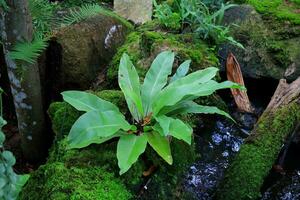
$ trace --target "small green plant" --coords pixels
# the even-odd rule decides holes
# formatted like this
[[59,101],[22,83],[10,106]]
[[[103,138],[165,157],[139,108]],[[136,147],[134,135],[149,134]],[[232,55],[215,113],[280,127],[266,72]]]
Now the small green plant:
[[117,156],[121,174],[125,173],[145,150],[148,143],[169,165],[173,162],[171,153],[170,142],[171,137],[173,137],[191,144],[193,129],[186,123],[177,117],[180,115],[190,113],[215,113],[223,115],[230,118],[228,114],[215,107],[204,106],[196,104],[193,100],[201,96],[205,96],[210,95],[219,89],[228,88],[242,88],[238,84],[227,81],[220,83],[213,80],[218,70],[217,68],[211,67],[191,73],[187,75],[191,61],[186,61],[180,65],[177,71],[172,77],[168,78],[171,73],[174,60],[174,53],[166,51],[159,54],[155,59],[145,77],[144,84],[140,85],[139,77],[135,68],[127,54],[123,54],[119,66],[118,79],[119,85],[125,97],[128,107],[133,119],[131,124],[126,121],[124,116],[115,105],[89,93],[77,91],[67,91],[62,93],[63,99],[78,110],[86,112],[73,125],[68,136],[68,148],[82,148],[94,143],[99,144],[107,141],[113,138],[119,137],[117,148]]
[[32,21],[34,26],[34,31],[40,33],[47,33],[51,32],[51,31],[53,24],[57,19],[55,16],[55,12],[59,9],[59,4],[57,3],[50,2],[47,0],[29,0],[29,9],[32,17]]
[[220,44],[225,42],[229,42],[241,48],[243,48],[242,44],[239,43],[232,38],[229,34],[229,28],[222,25],[221,24],[224,16],[224,12],[228,9],[236,5],[233,4],[221,4],[219,9],[213,12],[211,12],[208,8],[202,1],[198,0],[174,0],[172,4],[165,2],[158,4],[154,0],[155,14],[154,16],[167,28],[177,30],[181,28],[190,27],[192,31],[196,33],[200,38],[205,39],[212,39],[216,44]]
[[0,199],[9,200],[13,200],[17,199],[18,195],[21,190],[23,186],[27,181],[29,177],[29,175],[18,175],[14,172],[12,168],[16,161],[15,158],[11,152],[4,149],[4,145],[5,137],[4,133],[2,132],[2,128],[6,125],[6,121],[2,118],[2,100],[1,98],[2,90],[0,87]]
[[173,30],[179,30],[181,27],[181,23],[182,17],[176,12],[174,12],[172,8],[169,4],[166,3],[158,4],[155,0],[153,1],[155,9],[154,16],[154,17],[158,19],[162,25],[163,24],[166,27]]

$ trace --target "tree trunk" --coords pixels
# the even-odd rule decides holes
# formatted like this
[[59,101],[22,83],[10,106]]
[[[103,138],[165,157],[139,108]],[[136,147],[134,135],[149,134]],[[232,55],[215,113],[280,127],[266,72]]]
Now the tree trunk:
[[216,199],[221,200],[252,199],[256,199],[260,197],[260,190],[265,178],[269,173],[279,154],[287,138],[293,132],[300,120],[300,76],[297,80],[290,84],[286,84],[286,80],[281,80],[274,95],[271,100],[267,108],[258,121],[250,136],[241,147],[240,151],[233,161],[229,168],[226,170],[224,178],[220,185],[216,195]]
[[[32,20],[28,8],[28,4],[27,0],[7,0],[7,5],[10,7],[8,11],[1,10],[1,19],[0,23],[1,33],[4,49],[5,57],[9,79],[18,121],[18,126],[21,137],[22,147],[25,157],[31,161],[38,161],[45,156],[47,146],[46,143],[47,136],[45,128],[45,113],[43,107],[41,92],[41,86],[38,65],[37,63],[32,64],[17,62],[9,58],[8,53],[16,43],[23,41],[32,41],[33,33]],[[24,69],[22,74],[20,77],[20,69]]]

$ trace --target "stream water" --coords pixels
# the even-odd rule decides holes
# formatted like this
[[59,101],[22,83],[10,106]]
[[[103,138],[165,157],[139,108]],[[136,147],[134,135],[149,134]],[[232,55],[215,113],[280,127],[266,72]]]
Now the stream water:
[[[198,129],[198,134],[195,138],[196,146],[198,152],[201,152],[201,155],[197,161],[192,165],[190,167],[185,179],[183,186],[185,190],[193,195],[194,199],[201,200],[210,200],[215,192],[217,185],[222,179],[224,171],[229,165],[230,161],[239,150],[243,141],[248,135],[250,131],[249,127],[255,123],[255,119],[248,116],[242,116],[246,121],[246,126],[239,126],[230,121],[218,117],[215,124],[211,125],[203,125]],[[284,172],[279,173],[272,170],[267,178],[263,191],[263,195],[262,200],[271,200],[275,199],[286,200],[299,200],[300,198],[300,139],[295,139],[288,149],[286,158],[283,163]]]
[[222,178],[224,170],[228,167],[230,160],[239,150],[244,138],[248,135],[240,129],[237,125],[229,121],[219,118],[216,122],[212,127],[203,126],[203,127],[199,129],[198,134],[195,138],[197,152],[201,152],[200,158],[190,167],[189,171],[186,176],[184,186],[186,191],[190,192],[194,197],[195,199],[204,200],[210,200],[215,190],[217,185]]

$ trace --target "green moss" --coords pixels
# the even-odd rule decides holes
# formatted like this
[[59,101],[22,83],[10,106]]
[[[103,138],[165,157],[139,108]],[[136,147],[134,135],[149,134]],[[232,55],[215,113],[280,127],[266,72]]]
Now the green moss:
[[293,1],[294,3],[287,4],[284,0],[271,0],[273,1],[265,0],[247,0],[247,4],[248,3],[254,6],[258,12],[274,16],[278,19],[281,20],[286,20],[291,22],[295,24],[300,24],[300,16],[298,12],[299,12],[300,7],[299,0],[295,0]]
[[116,140],[112,140],[100,145],[91,145],[85,148],[81,149],[77,149],[67,150],[67,139],[62,139],[64,140],[59,141],[55,147],[51,152],[49,157],[48,162],[60,162],[64,163],[68,167],[75,166],[81,168],[100,167],[104,170],[111,173],[120,178],[125,185],[132,191],[137,191],[139,188],[142,181],[142,173],[146,168],[144,162],[140,160],[132,166],[128,172],[121,176],[119,176],[119,169],[116,154],[117,144]]
[[20,200],[29,200],[33,199],[46,200],[101,200],[105,199],[112,200],[116,199],[125,200],[130,199],[132,196],[120,179],[116,178],[113,174],[108,172],[100,167],[79,168],[73,166],[68,168],[63,163],[57,162],[41,166],[38,171],[32,175],[29,182],[23,190],[20,196]]
[[236,38],[246,47],[246,51],[242,51],[229,47],[237,57],[244,58],[239,60],[240,64],[246,66],[244,69],[246,74],[255,77],[260,76],[271,77],[277,79],[279,79],[283,77],[286,70],[293,62],[297,62],[297,56],[294,56],[295,52],[299,52],[293,47],[299,45],[299,43],[290,43],[289,40],[294,37],[297,33],[296,29],[285,27],[280,23],[270,19],[264,21],[257,17],[253,16],[249,16],[246,20],[239,22],[238,27],[233,27],[231,30],[235,38]]
[[118,20],[126,27],[130,30],[133,30],[134,28],[133,26],[130,22],[123,18],[118,15],[112,11],[107,9],[103,9],[103,13],[101,14],[105,14],[104,15],[113,17]]
[[299,5],[300,5],[300,0],[290,0],[290,1],[295,3]]
[[52,129],[54,132],[56,136],[57,140],[59,140],[63,138],[69,131],[72,126],[77,119],[82,113],[78,111],[68,104],[69,103],[63,102],[55,102],[50,105],[48,112],[50,117],[52,121]]
[[[52,129],[56,135],[57,140],[59,140],[63,138],[69,131],[74,123],[78,118],[83,113],[78,111],[66,102],[55,102],[50,105],[50,106],[48,110],[48,113],[52,121]],[[89,91],[93,93],[94,93],[101,98],[110,102],[114,104],[119,107],[122,112],[125,113],[127,109],[127,107],[125,99],[122,92],[117,90],[102,90],[104,91],[95,92]]]
[[151,54],[155,53],[162,48],[167,48],[176,52],[177,62],[181,62],[188,59],[192,59],[192,69],[195,70],[202,69],[209,66],[218,66],[219,64],[218,60],[215,55],[215,50],[211,49],[202,41],[198,39],[195,35],[191,34],[184,34],[180,35],[168,34],[150,31],[147,31],[142,34],[142,45],[146,54]]
[[293,103],[285,108],[278,109],[275,113],[267,113],[262,116],[259,121],[259,125],[255,130],[256,134],[249,138],[244,145],[243,144],[240,151],[226,172],[225,177],[218,192],[218,199],[222,200],[249,199],[256,199],[260,197],[260,189],[273,164],[277,157],[286,138],[293,130],[295,123],[300,121],[300,105],[297,103]]
[[101,90],[103,91],[96,92],[96,95],[103,99],[112,103],[117,106],[120,110],[121,112],[125,114],[127,110],[127,105],[125,99],[125,98],[122,91],[116,90]]
[[208,47],[203,41],[196,39],[193,34],[187,34],[177,35],[166,33],[161,32],[147,31],[144,30],[140,32],[139,31],[129,34],[125,43],[122,47],[120,47],[117,53],[114,57],[108,69],[107,76],[108,88],[118,87],[116,86],[119,63],[123,53],[127,53],[130,57],[133,63],[136,67],[139,74],[141,78],[143,78],[155,57],[163,50],[173,50],[176,54],[176,58],[174,72],[178,64],[188,59],[192,59],[192,70],[196,70],[205,68],[211,66],[219,66],[219,62],[215,54],[215,50]]

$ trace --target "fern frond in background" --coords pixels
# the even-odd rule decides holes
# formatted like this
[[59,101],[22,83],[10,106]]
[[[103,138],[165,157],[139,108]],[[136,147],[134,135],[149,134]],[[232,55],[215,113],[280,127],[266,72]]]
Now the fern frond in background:
[[36,36],[34,40],[31,42],[20,42],[16,44],[13,48],[13,50],[9,52],[9,54],[10,58],[16,61],[24,61],[31,64],[34,64],[39,56],[47,47],[48,46],[47,39],[41,36]]
[[72,24],[77,23],[83,20],[96,15],[102,12],[103,12],[103,8],[97,4],[88,4],[84,5],[79,8],[75,8],[71,10],[69,14],[62,19],[61,24],[63,26],[71,25]]
[[77,6],[81,6],[87,4],[103,3],[106,3],[107,4],[112,2],[112,0],[65,0],[61,2],[62,7],[68,8]]
[[51,26],[54,22],[56,19],[54,16],[56,10],[58,10],[59,6],[57,3],[52,3],[47,0],[29,0],[29,7],[33,22],[34,28],[36,32],[45,33],[52,31],[51,30]]

